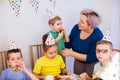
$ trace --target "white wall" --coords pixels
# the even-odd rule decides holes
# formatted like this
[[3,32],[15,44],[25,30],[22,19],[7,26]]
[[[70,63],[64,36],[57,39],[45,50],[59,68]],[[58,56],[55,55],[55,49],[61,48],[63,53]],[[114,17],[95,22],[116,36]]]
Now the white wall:
[[116,48],[120,49],[120,37],[118,37],[120,34],[120,30],[119,32],[120,28],[120,9],[118,7],[120,4],[120,0],[114,0],[116,1],[112,1],[111,12],[110,14],[112,15],[111,18],[110,31],[111,29],[111,38],[114,45],[114,48]]
[[[8,0],[0,0],[0,50],[8,49],[8,42],[11,37],[16,41],[18,46],[21,48],[22,48],[23,56],[25,63],[28,68],[30,68],[30,64],[28,62],[30,61],[29,56],[29,45],[34,44],[40,43],[42,35],[48,31],[49,31],[48,21],[48,17],[46,11],[47,8],[50,9],[56,14],[60,16],[61,16],[63,22],[63,26],[67,29],[68,33],[69,34],[73,26],[79,19],[79,17],[80,11],[86,8],[91,8],[95,10],[100,13],[103,19],[103,21],[100,26],[100,27],[104,33],[106,30],[110,30],[111,32],[112,38],[115,45],[115,48],[119,48],[120,50],[120,39],[118,39],[118,34],[119,36],[120,32],[117,30],[120,30],[120,28],[117,26],[120,26],[120,10],[118,14],[118,5],[120,5],[120,1],[118,0],[56,0],[56,6],[54,7],[52,7],[49,1],[50,0],[39,0],[40,5],[39,6],[39,11],[37,14],[31,6],[29,0],[22,0],[21,11],[20,15],[17,17],[16,18],[15,14],[9,5]],[[117,37],[115,37],[116,35]]]

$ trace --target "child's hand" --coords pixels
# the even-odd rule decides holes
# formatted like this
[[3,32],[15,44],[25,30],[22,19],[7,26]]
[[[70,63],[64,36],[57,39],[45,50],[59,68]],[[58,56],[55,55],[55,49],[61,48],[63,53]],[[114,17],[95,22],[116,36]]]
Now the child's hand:
[[91,80],[91,79],[85,71],[84,73],[80,74],[80,78],[83,80]]
[[19,63],[18,68],[18,69],[23,71],[26,70],[25,65],[23,62]]
[[63,31],[61,31],[58,36],[60,38],[60,40],[63,35]]
[[59,30],[60,34],[62,32],[64,32],[64,28],[62,27],[60,27]]
[[72,73],[70,70],[65,68],[64,70],[64,74],[71,75]]

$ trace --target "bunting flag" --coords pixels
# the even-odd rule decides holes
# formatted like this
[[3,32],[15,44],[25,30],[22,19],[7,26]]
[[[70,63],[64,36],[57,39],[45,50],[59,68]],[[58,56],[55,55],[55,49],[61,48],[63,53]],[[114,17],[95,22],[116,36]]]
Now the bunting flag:
[[57,15],[53,14],[53,12],[47,9],[46,10],[49,20],[50,19],[56,18],[54,17]]
[[16,15],[17,17],[20,13],[20,8],[22,1],[23,0],[8,0],[9,2],[9,4],[13,11],[14,11]]
[[39,1],[37,0],[31,0],[30,2],[32,6],[35,10],[36,14],[38,12],[39,8]]
[[51,5],[54,7],[56,6],[56,0],[50,0]]

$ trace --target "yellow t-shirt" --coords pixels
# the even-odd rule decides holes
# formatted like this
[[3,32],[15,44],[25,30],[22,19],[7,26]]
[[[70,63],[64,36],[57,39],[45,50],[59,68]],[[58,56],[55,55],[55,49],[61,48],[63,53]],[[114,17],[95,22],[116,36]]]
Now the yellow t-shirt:
[[53,76],[58,75],[61,73],[61,69],[65,68],[65,64],[61,56],[59,55],[55,55],[57,56],[53,59],[50,59],[45,56],[42,57],[37,60],[35,66],[33,70],[33,72],[39,74],[43,76],[50,75],[55,75]]

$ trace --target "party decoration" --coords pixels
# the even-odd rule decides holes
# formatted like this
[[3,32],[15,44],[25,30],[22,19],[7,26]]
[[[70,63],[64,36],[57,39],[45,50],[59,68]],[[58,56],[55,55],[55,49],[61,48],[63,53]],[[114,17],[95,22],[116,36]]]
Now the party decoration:
[[47,9],[46,10],[47,14],[49,18],[50,19],[56,18],[55,17],[56,15],[52,13],[53,12]]
[[15,41],[11,40],[9,40],[9,45],[8,43],[9,49],[9,50],[13,49],[17,49],[18,47]]
[[31,0],[31,4],[33,8],[34,8],[36,13],[38,12],[39,8],[39,1],[37,0]]
[[45,42],[46,45],[50,46],[55,44],[55,40],[51,33],[49,33],[47,38]]
[[21,7],[22,0],[8,0],[9,2],[10,7],[12,8],[16,15],[17,17],[20,13],[20,5]]
[[50,0],[51,5],[54,7],[56,6],[56,0]]
[[104,80],[120,80],[120,53],[116,52],[113,57],[112,59],[112,63],[111,61],[104,69],[102,73],[101,71],[100,79],[101,78]]
[[110,41],[111,43],[110,32],[108,31],[106,31],[105,36],[104,34],[103,40]]

